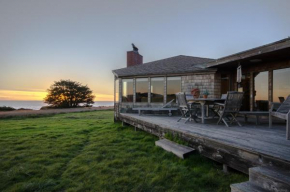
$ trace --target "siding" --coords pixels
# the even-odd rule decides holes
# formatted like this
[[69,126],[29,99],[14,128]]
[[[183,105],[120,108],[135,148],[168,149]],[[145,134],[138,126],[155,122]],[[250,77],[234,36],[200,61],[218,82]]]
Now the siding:
[[213,74],[201,74],[185,76],[182,76],[182,92],[184,92],[187,94],[191,94],[191,90],[194,88],[196,88],[200,89],[200,93],[202,97],[202,94],[206,89],[209,93],[209,98],[219,98],[221,94],[220,95],[221,78],[220,74],[216,74],[212,73]]

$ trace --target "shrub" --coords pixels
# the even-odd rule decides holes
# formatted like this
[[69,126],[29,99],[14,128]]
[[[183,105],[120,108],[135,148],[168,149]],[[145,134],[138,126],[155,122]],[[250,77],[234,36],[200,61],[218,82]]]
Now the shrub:
[[7,106],[0,106],[0,111],[12,111],[17,110],[15,108]]

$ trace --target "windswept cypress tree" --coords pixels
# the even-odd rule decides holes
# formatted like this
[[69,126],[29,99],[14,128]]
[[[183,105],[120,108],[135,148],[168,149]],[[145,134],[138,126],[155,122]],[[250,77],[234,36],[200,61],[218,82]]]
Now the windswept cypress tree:
[[81,83],[69,80],[59,80],[61,81],[57,81],[47,90],[48,92],[47,96],[44,98],[44,102],[54,107],[66,108],[77,107],[81,105],[79,104],[83,104],[85,107],[94,103],[93,99],[95,98],[95,97],[92,92],[93,91],[89,89],[87,85],[82,85]]

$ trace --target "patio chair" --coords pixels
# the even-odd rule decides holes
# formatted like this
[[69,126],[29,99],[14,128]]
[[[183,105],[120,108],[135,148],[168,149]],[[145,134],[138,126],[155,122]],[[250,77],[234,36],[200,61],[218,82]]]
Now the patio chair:
[[221,99],[226,99],[227,98],[227,94],[222,94],[221,97]]
[[187,121],[191,121],[189,120],[194,119],[195,122],[197,122],[197,116],[193,113],[196,113],[196,109],[192,109],[190,104],[187,101],[186,96],[184,92],[178,92],[180,93],[176,93],[176,97],[178,102],[179,108],[180,111],[182,116],[178,119],[178,122],[183,119],[184,121],[185,119],[185,124]]
[[151,108],[147,107],[146,109],[146,107],[132,108],[132,110],[137,110],[140,116],[141,116],[143,110],[144,111],[166,111],[170,112],[167,114],[170,116],[172,116],[172,111],[175,111],[179,109],[177,108],[172,108],[171,106],[174,100],[174,99],[172,100],[161,107],[157,107]]
[[[210,108],[214,110],[214,113],[213,118],[217,117],[215,116],[219,117],[219,112],[221,109],[222,105],[219,105],[223,103],[220,102],[215,102],[213,106]],[[225,100],[227,98],[227,94],[222,94],[221,96],[221,100]]]
[[[236,118],[239,112],[240,108],[242,104],[243,94],[245,93],[241,92],[231,91],[227,93],[227,95],[226,99],[224,103],[216,103],[216,104],[221,106],[221,109],[218,111],[217,112],[219,116],[219,119],[217,123],[218,125],[222,120],[226,126],[229,127],[229,125],[230,123],[230,125],[234,122],[235,122],[240,126],[242,126],[238,121]],[[225,119],[226,117],[227,119],[227,120]],[[227,121],[228,119],[228,122]],[[228,123],[229,122],[229,124]]]
[[273,111],[273,109],[274,105],[273,104],[269,112],[269,128],[272,128],[272,117],[275,117],[286,120],[286,139],[289,140],[290,140],[290,94],[286,99],[280,106],[277,110],[278,111]]

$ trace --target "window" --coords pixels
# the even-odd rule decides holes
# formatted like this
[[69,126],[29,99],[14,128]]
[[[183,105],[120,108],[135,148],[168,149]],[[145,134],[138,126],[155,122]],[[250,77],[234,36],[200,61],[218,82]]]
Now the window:
[[116,79],[115,82],[115,102],[119,102],[119,79]]
[[136,102],[148,102],[148,78],[137,78],[136,81]]
[[255,79],[255,88],[254,95],[255,101],[256,107],[255,105],[256,110],[267,111],[268,109],[268,71],[264,72],[261,72],[253,74],[255,75],[254,81]]
[[133,102],[133,79],[123,79],[122,82],[122,102]]
[[179,92],[181,92],[181,77],[168,77],[167,80],[167,102],[172,101],[170,100],[176,99],[176,98],[175,94]]
[[287,97],[290,93],[290,68],[286,68],[284,69],[274,70],[273,73],[273,101],[275,102],[279,102],[279,97],[286,99]]
[[157,78],[151,78],[151,101],[152,103],[157,102],[162,102],[163,104],[164,94],[164,77],[159,77]]

